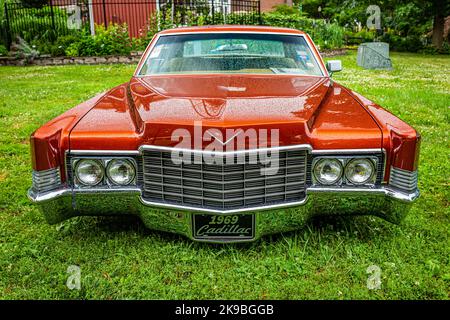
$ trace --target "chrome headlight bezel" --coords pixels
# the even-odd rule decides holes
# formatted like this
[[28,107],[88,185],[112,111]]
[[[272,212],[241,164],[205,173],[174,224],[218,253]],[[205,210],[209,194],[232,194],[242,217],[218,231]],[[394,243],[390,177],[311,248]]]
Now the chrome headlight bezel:
[[[344,167],[343,162],[339,159],[335,157],[319,157],[314,159],[311,169],[312,171],[312,175],[314,179],[314,183],[317,184],[327,186],[335,185],[339,185],[341,183],[343,175],[344,175]],[[326,161],[330,161],[333,162],[339,166],[340,168],[340,173],[338,177],[332,182],[328,182],[326,183],[319,178],[321,177],[317,177],[315,168],[321,163]]]
[[[320,155],[318,154],[313,157],[311,164],[310,172],[311,176],[311,185],[315,187],[343,187],[366,187],[371,188],[376,186],[380,168],[379,167],[379,162],[383,159],[378,156],[369,154],[363,154],[359,155],[357,154],[351,155],[353,154]],[[339,161],[342,165],[342,173],[340,179],[331,184],[327,184],[320,181],[317,177],[315,173],[315,168],[318,163],[324,159],[334,159],[335,161]],[[356,183],[348,178],[346,172],[348,164],[355,160],[359,159],[364,159],[370,161],[371,166],[373,170],[370,178],[365,181],[361,183]]]
[[[129,159],[125,158],[115,158],[108,161],[105,171],[109,182],[115,185],[120,186],[126,186],[132,184],[134,180],[135,182],[136,176],[136,166],[134,162]],[[117,162],[121,162],[126,164],[130,166],[132,170],[132,175],[130,179],[128,179],[126,183],[120,183],[113,178],[110,171],[112,166]]]
[[[69,184],[72,184],[74,188],[79,189],[88,189],[92,188],[99,189],[112,189],[134,187],[137,185],[138,170],[137,161],[134,157],[130,156],[118,156],[110,155],[106,156],[98,155],[100,156],[93,155],[81,156],[76,155],[69,157],[68,161],[65,162],[69,164],[69,166],[66,171],[69,178]],[[100,182],[94,185],[85,184],[79,177],[77,172],[77,168],[83,160],[95,161],[101,164],[103,172],[103,176]],[[112,179],[108,175],[107,169],[109,165],[113,160],[121,160],[126,161],[133,167],[134,173],[133,178],[126,184],[118,184]]]
[[[74,178],[75,176],[76,182],[76,183],[81,185],[85,187],[94,187],[102,183],[104,179],[105,175],[105,171],[103,163],[97,159],[87,158],[82,158],[84,159],[79,159],[75,164],[73,168]],[[94,183],[89,183],[82,179],[78,170],[81,164],[87,163],[85,162],[89,162],[97,164],[100,170],[100,175],[98,176],[98,180]]]
[[[348,161],[345,166],[344,171],[346,181],[348,184],[357,185],[361,185],[372,184],[374,183],[374,179],[376,175],[376,166],[373,160],[369,158],[365,157],[356,157],[358,158],[353,158]],[[367,179],[361,182],[354,181],[349,175],[350,165],[355,162],[357,162],[358,161],[364,161],[370,165],[371,169],[371,173]]]

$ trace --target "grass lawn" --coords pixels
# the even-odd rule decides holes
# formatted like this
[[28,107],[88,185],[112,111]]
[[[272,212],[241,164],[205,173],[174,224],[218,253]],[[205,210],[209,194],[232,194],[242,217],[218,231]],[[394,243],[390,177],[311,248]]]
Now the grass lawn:
[[[128,66],[0,67],[0,299],[116,299],[125,298],[178,299],[182,298],[261,299],[450,299],[449,174],[450,57],[406,54],[392,54],[394,71],[365,71],[356,66],[356,55],[352,53],[343,57],[344,72],[335,75],[335,79],[387,108],[422,132],[422,143],[419,185],[422,195],[400,227],[374,217],[328,218],[310,222],[307,227],[296,232],[264,238],[256,243],[241,245],[211,245],[194,243],[180,236],[147,230],[139,220],[131,217],[91,217],[75,218],[56,226],[48,225],[39,212],[25,197],[31,182],[29,135],[42,124],[89,97],[128,80],[135,67]],[[70,290],[66,287],[67,269],[71,264],[81,267],[81,290]],[[367,289],[368,269],[372,264],[381,268],[381,289],[372,290]]]

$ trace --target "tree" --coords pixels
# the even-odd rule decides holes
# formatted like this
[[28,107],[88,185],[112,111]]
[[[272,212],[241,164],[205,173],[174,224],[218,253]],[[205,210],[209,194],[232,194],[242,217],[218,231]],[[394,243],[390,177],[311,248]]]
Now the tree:
[[[442,48],[444,37],[445,18],[450,15],[450,1],[446,0],[294,0],[297,5],[302,4],[303,11],[311,18],[323,18],[331,20],[336,20],[340,25],[345,26],[353,27],[359,24],[364,27],[367,19],[366,10],[369,5],[378,5],[381,10],[382,26],[384,29],[388,28],[395,31],[398,35],[403,37],[410,36],[415,36],[419,37],[425,35],[432,29],[432,43],[438,49]],[[322,10],[319,14],[318,10],[319,6]]]
[[444,36],[445,17],[449,14],[449,5],[443,0],[434,0],[433,3],[434,15],[433,24],[432,43],[436,48],[441,49],[443,44]]

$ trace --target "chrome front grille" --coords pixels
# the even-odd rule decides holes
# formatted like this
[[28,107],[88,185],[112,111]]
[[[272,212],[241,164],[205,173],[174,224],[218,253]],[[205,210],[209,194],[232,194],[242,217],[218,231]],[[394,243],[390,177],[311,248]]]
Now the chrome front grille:
[[410,171],[399,169],[400,168],[391,167],[389,183],[390,187],[392,187],[409,193],[413,192],[417,189],[418,179],[418,174],[417,170],[415,171]]
[[248,152],[242,157],[242,161],[238,163],[238,155],[232,154],[232,162],[225,160],[231,156],[222,154],[215,157],[222,157],[220,164],[208,164],[203,160],[199,163],[194,162],[194,154],[190,153],[191,163],[176,164],[171,160],[171,151],[147,150],[143,152],[143,198],[147,201],[197,208],[219,210],[229,210],[264,206],[301,201],[305,198],[305,187],[307,150],[279,150],[279,166],[276,173],[272,175],[267,175],[261,172],[268,166],[261,163],[254,163],[252,155]]
[[35,191],[39,192],[43,192],[48,191],[55,189],[61,185],[60,168],[54,168],[46,170],[38,171],[32,171],[32,187]]

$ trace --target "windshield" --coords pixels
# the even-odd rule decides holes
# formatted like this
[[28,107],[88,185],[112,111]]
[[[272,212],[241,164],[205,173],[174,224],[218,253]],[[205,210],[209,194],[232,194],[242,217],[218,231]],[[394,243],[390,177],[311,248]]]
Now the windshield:
[[149,54],[140,71],[139,75],[180,74],[240,73],[253,74],[286,74],[324,76],[309,46],[304,37],[295,35],[228,33],[198,33],[190,34],[161,36]]

